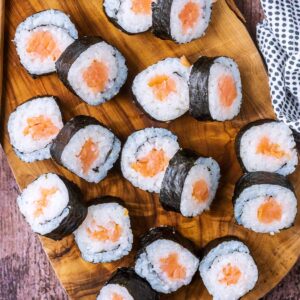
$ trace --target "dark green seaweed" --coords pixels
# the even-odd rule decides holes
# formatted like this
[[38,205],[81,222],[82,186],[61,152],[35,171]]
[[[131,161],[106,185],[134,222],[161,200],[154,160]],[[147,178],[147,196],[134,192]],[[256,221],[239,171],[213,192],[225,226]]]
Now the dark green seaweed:
[[121,198],[108,195],[107,196],[103,196],[93,199],[88,202],[88,206],[90,207],[90,206],[102,204],[107,203],[116,203],[124,207],[126,207],[125,203]]

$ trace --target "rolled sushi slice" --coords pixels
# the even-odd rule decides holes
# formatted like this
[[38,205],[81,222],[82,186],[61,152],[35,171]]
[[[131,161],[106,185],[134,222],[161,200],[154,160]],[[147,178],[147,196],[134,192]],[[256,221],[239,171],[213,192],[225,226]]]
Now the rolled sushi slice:
[[128,210],[124,206],[123,202],[118,198],[108,196],[98,198],[89,203],[88,213],[84,221],[78,229],[74,232],[75,240],[80,250],[83,259],[89,262],[96,263],[112,262],[120,259],[129,253],[132,249],[133,237]]
[[31,227],[33,231],[39,234],[55,240],[59,240],[68,235],[78,228],[85,218],[87,213],[87,209],[85,205],[82,201],[83,197],[79,188],[73,183],[61,176],[51,173],[44,174],[28,185],[17,199],[17,202],[21,212]]
[[104,286],[97,297],[97,300],[151,300],[158,300],[159,296],[144,279],[138,276],[133,269],[129,268],[119,268],[115,274],[109,280]]
[[111,169],[118,158],[121,148],[121,144],[119,140],[112,131],[111,131],[94,118],[80,115],[75,117],[66,123],[65,125],[54,140],[50,150],[52,158],[58,163],[85,180],[92,183],[97,183],[107,176],[108,171]]
[[197,39],[204,35],[210,21],[213,0],[157,0],[152,3],[152,32],[158,37],[162,39],[169,39],[181,44],[190,42],[195,39]]
[[128,70],[123,55],[117,49],[106,42],[101,37],[91,36],[85,36],[77,40],[73,43],[65,50],[56,63],[56,70],[62,82],[77,96],[90,105],[99,105],[114,97],[119,91],[126,81]]
[[68,16],[62,11],[50,9],[50,10],[41,11],[28,17],[17,27],[14,40],[19,58],[21,63],[31,76],[37,76],[55,72],[55,63],[62,53],[78,36],[78,32]]
[[124,177],[136,187],[151,192],[159,193],[165,172],[170,160],[179,149],[179,145],[177,141],[177,137],[168,130],[161,128],[147,128],[135,132],[129,136],[122,150],[121,159],[121,169]]
[[55,138],[63,126],[62,117],[59,107],[57,103],[58,98],[51,96],[42,96],[30,99],[16,108],[11,114],[8,121],[8,130],[10,141],[17,156],[22,160],[26,162],[33,162],[39,160],[50,159],[50,147],[54,138]]
[[170,161],[164,176],[160,193],[160,202],[165,209],[175,211],[180,213],[186,217],[193,217],[201,214],[204,210],[208,210],[215,196],[218,187],[220,176],[220,168],[218,164],[214,159],[197,156],[194,152],[187,150],[179,150]]
[[197,251],[194,244],[190,241],[182,236],[171,227],[159,227],[152,229],[141,238],[141,248],[138,253],[135,264],[135,272],[140,276],[146,279],[152,288],[158,292],[166,294],[177,291],[180,288],[189,284],[197,270],[199,265],[199,260],[197,256]]
[[240,178],[236,185],[233,199],[234,209],[234,215],[237,223],[256,232],[273,234],[278,232],[283,229],[291,227],[293,225],[297,212],[297,199],[292,185],[287,178],[277,173],[259,172],[254,172],[246,174]]
[[242,167],[246,172],[265,171],[278,173],[282,175],[288,175],[295,171],[298,163],[298,157],[296,145],[292,130],[285,123],[272,120],[258,120],[247,125],[238,133],[235,144],[237,156]]
[[190,106],[190,115],[199,120],[212,120],[221,121],[230,120],[239,114],[242,101],[242,87],[240,73],[237,65],[232,58],[225,57],[200,57],[195,63],[191,71],[189,82]]
[[143,110],[152,118],[159,121],[170,121],[177,118],[186,113],[189,109],[189,94],[188,81],[190,70],[190,65],[186,58],[182,57],[181,59],[175,58],[168,58],[160,61],[144,70],[136,76],[133,82],[132,90],[135,99]]
[[154,0],[104,0],[103,3],[104,11],[110,21],[123,31],[130,34],[134,34],[142,32],[149,30],[152,24],[152,12],[151,5]]
[[213,241],[207,245],[203,259],[201,260],[199,269],[202,280],[208,291],[213,297],[214,300],[237,300],[254,288],[258,278],[258,270],[254,260],[251,255],[249,248],[242,242],[239,239],[231,237],[225,237]]

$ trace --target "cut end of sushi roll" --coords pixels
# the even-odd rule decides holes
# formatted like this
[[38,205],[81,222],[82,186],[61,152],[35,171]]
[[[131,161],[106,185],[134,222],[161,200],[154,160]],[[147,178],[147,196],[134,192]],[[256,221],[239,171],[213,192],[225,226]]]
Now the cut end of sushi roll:
[[154,0],[104,0],[103,3],[104,10],[107,16],[110,20],[113,23],[123,31],[132,34],[148,31],[152,25],[152,12],[151,5]]
[[50,149],[52,158],[58,163],[85,180],[89,182],[96,183],[100,182],[103,178],[107,176],[108,171],[111,169],[118,158],[121,148],[121,144],[118,138],[113,133],[94,118],[86,116],[77,116],[67,122],[54,141]]
[[56,69],[61,80],[69,89],[85,102],[91,105],[99,105],[114,97],[119,91],[126,81],[128,70],[123,55],[115,48],[98,37],[81,37],[73,43],[65,50],[56,63]]
[[81,223],[84,219],[88,211],[82,201],[82,195],[78,187],[64,178],[52,173],[48,173],[40,176],[25,188],[17,200],[21,213],[22,213],[34,232],[56,240],[61,239],[65,236],[72,233]]
[[167,130],[160,128],[148,128],[135,132],[129,136],[123,148],[121,156],[121,167],[123,176],[135,186],[141,189],[151,192],[159,193],[164,175],[170,160],[179,149],[179,145],[177,141],[177,137]]
[[206,254],[199,264],[200,275],[206,287],[215,300],[237,300],[254,288],[258,278],[258,270],[254,260],[253,259],[247,246],[236,238],[222,238],[221,239],[214,241],[207,246]]
[[212,2],[211,0],[174,0],[172,1],[158,0],[152,3],[152,12],[153,16],[152,25],[152,32],[158,37],[164,39],[171,39],[178,43],[187,43],[204,35],[210,21],[211,16]]
[[131,251],[133,241],[133,237],[128,210],[120,204],[120,199],[112,197],[105,197],[94,200],[88,207],[88,213],[84,221],[74,233],[75,239],[83,258],[87,261],[95,263],[116,261],[126,255]]
[[295,169],[298,163],[298,157],[295,140],[291,129],[285,123],[272,120],[259,120],[249,124],[242,128],[236,138],[236,149],[237,155],[242,166],[247,172],[263,171],[270,172],[275,172],[284,175],[291,174]]
[[186,217],[193,217],[202,213],[203,211],[208,210],[215,196],[218,187],[220,176],[220,169],[218,163],[212,158],[199,157],[194,153],[188,150],[179,150],[170,161],[169,165],[165,173],[160,194],[160,200],[164,208],[168,210],[172,210],[180,213]]
[[237,222],[241,225],[256,232],[273,234],[278,232],[283,229],[288,228],[292,226],[296,217],[297,211],[297,199],[292,184],[283,176],[275,173],[261,172],[254,172],[246,174],[240,179],[236,185],[233,201],[234,205],[234,215]]
[[55,63],[63,52],[78,36],[77,30],[74,25],[66,14],[58,10],[45,10],[31,16],[24,20],[17,28],[14,40],[21,63],[31,75],[36,76],[47,74],[55,71]]
[[200,57],[197,62],[193,66],[189,80],[190,102],[190,114],[195,118],[199,120],[212,120],[221,121],[230,120],[239,114],[242,101],[242,86],[240,74],[237,64],[235,63],[233,59],[226,57],[218,57],[214,58],[206,57]]
[[189,108],[189,96],[188,81],[190,70],[190,66],[186,58],[184,56],[182,59],[174,58],[168,58],[157,63],[149,67],[136,76],[133,83],[132,89],[135,99],[145,112],[152,118],[159,121],[170,121],[179,117],[187,112]]
[[199,260],[195,254],[195,249],[193,244],[188,240],[178,234],[173,227],[159,227],[150,230],[141,240],[142,249],[138,253],[135,265],[135,272],[140,276],[146,279],[153,289],[161,293],[167,294],[176,291],[181,287],[189,284],[198,268]]
[[11,114],[8,121],[8,131],[11,143],[15,152],[19,158],[26,162],[33,162],[37,160],[50,159],[50,147],[53,140],[57,135],[63,126],[62,118],[60,110],[56,100],[58,98],[51,96],[45,96],[33,98],[18,106]]

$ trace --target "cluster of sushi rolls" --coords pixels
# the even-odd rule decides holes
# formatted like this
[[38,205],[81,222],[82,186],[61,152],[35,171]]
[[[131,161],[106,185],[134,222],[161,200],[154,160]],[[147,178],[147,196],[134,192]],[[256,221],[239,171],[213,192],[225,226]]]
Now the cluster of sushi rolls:
[[137,75],[133,81],[132,90],[134,98],[141,108],[152,118],[159,121],[170,121],[179,117],[186,113],[189,109],[189,94],[188,81],[190,70],[190,65],[186,58],[182,57],[181,59],[177,58],[169,58],[162,60],[146,69]]
[[146,128],[135,132],[129,136],[122,150],[121,159],[121,169],[124,177],[136,187],[151,192],[159,193],[160,191],[164,175],[170,160],[179,149],[179,145],[177,141],[177,138],[173,133],[166,129],[160,128]]
[[270,172],[275,172],[284,175],[291,174],[295,169],[298,163],[298,157],[295,140],[291,129],[287,125],[282,122],[266,119],[268,120],[259,120],[246,125],[238,134],[236,138],[236,150],[237,156],[244,171],[249,172],[263,171]]
[[148,283],[142,278],[137,275],[133,269],[129,268],[119,268],[116,272],[103,287],[97,297],[97,300],[151,300],[158,300],[159,298],[158,293],[154,291]]
[[195,39],[197,39],[204,35],[210,21],[213,0],[157,0],[152,2],[152,32],[158,37],[162,39],[169,39],[181,44],[190,42]]
[[116,48],[104,41],[101,37],[93,36],[86,36],[78,39],[66,48],[56,63],[56,70],[62,82],[77,96],[90,105],[99,105],[113,98],[119,91],[126,81],[128,71],[124,57]]
[[17,107],[11,114],[8,121],[8,130],[10,141],[17,156],[22,160],[26,162],[33,162],[39,160],[50,159],[50,147],[54,138],[55,138],[63,126],[62,116],[58,105],[57,98],[53,96],[42,96],[30,99]]
[[165,209],[175,211],[180,213],[186,217],[193,217],[201,214],[204,210],[208,210],[215,196],[218,187],[220,176],[220,168],[217,162],[211,158],[201,157],[189,150],[179,150],[170,161],[164,176],[160,192],[160,202]]
[[75,184],[63,177],[52,173],[48,173],[42,175],[28,185],[18,197],[17,202],[21,212],[31,227],[33,231],[39,234],[55,240],[59,240],[68,235],[78,228],[85,218],[87,214],[87,208],[82,200],[83,198],[81,191]]
[[38,76],[55,72],[55,63],[65,49],[78,38],[78,33],[74,25],[66,14],[61,11],[52,9],[48,10],[42,11],[28,17],[17,27],[14,40],[19,58],[21,63],[31,76]]
[[66,123],[52,143],[50,150],[51,156],[56,162],[87,181],[93,183],[97,183],[107,176],[108,171],[113,167],[119,156],[121,148],[121,143],[114,133],[107,128],[94,118],[87,116],[80,115],[75,117]]
[[242,176],[236,185],[233,199],[234,211],[234,215],[237,223],[256,232],[273,234],[278,232],[283,229],[291,227],[293,225],[297,212],[297,199],[292,185],[287,178],[282,175],[275,173],[263,172],[258,172],[248,173]]
[[74,232],[75,240],[81,252],[83,259],[89,262],[96,263],[112,262],[120,259],[129,253],[132,249],[133,237],[128,210],[125,208],[122,200],[118,198],[110,196],[103,196],[105,197],[97,198],[89,203],[87,216],[78,229]]
[[238,66],[234,60],[228,57],[206,57],[202,56],[194,64],[191,71],[189,81],[190,103],[190,115],[199,120],[212,120],[221,121],[230,120],[239,114],[242,101],[242,86],[240,74]]
[[152,229],[141,238],[141,247],[137,254],[135,265],[135,272],[141,277],[146,279],[153,289],[158,292],[166,294],[177,291],[180,288],[189,284],[197,270],[199,265],[198,250],[192,242],[182,236],[172,227],[158,227]]
[[249,249],[243,242],[236,238],[232,237],[226,237],[215,240],[208,244],[205,250],[204,256],[200,263],[199,271],[204,284],[212,296],[214,300],[237,300],[254,288],[258,278],[258,270],[255,262],[252,257]]

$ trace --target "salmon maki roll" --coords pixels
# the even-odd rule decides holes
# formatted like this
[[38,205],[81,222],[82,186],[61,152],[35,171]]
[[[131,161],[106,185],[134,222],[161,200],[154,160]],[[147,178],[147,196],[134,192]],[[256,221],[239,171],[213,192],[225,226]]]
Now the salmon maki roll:
[[55,72],[55,62],[57,61],[61,54],[74,40],[78,38],[78,32],[68,16],[62,11],[50,9],[50,10],[41,11],[27,18],[17,27],[14,40],[19,58],[21,63],[31,76],[38,76],[50,73]]

